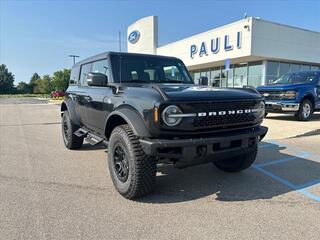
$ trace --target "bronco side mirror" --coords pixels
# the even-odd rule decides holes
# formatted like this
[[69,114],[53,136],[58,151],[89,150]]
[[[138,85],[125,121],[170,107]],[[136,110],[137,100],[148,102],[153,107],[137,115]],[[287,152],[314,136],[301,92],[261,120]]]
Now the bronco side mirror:
[[201,85],[208,85],[208,78],[203,76],[201,78],[200,76],[199,83]]
[[87,82],[88,86],[106,86],[108,82],[108,78],[105,74],[99,73],[89,72],[87,75]]

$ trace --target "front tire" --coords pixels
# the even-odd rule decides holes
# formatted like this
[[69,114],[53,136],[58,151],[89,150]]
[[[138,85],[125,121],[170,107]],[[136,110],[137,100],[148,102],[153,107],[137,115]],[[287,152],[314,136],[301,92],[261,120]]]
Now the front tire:
[[108,164],[111,178],[116,189],[121,195],[128,199],[132,199],[149,194],[154,188],[156,176],[156,161],[154,157],[148,156],[145,154],[141,146],[137,137],[133,133],[131,129],[128,125],[120,125],[113,130],[110,137],[108,148]]
[[242,154],[229,158],[218,161],[213,161],[213,164],[219,169],[226,172],[238,172],[244,170],[248,168],[252,165],[256,158],[257,152],[257,145],[253,147],[246,153]]
[[80,127],[72,123],[70,116],[68,111],[64,111],[62,119],[62,131],[63,139],[65,146],[69,149],[80,149],[83,143],[83,138],[81,138],[75,135],[74,132],[76,132],[79,128]]
[[300,103],[300,107],[298,112],[296,116],[299,121],[306,121],[310,120],[313,114],[314,108],[313,110],[313,105],[310,100],[306,99],[305,99]]

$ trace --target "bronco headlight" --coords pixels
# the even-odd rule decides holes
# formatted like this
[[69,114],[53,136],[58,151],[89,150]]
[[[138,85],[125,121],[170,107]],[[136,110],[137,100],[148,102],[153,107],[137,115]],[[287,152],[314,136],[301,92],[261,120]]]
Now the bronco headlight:
[[166,125],[171,126],[175,126],[179,124],[183,118],[180,116],[182,113],[181,109],[177,106],[173,105],[170,105],[163,110],[162,115],[162,119]]
[[256,112],[257,117],[264,117],[265,113],[265,105],[264,101],[262,101],[256,105],[254,111],[255,112]]

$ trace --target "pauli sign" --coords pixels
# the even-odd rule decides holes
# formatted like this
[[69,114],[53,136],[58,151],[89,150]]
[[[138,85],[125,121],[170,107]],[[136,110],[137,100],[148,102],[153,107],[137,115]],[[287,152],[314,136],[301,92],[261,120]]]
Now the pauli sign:
[[[233,50],[235,46],[231,44],[230,43],[230,36],[225,34],[222,42],[220,37],[212,38],[209,43],[205,41],[201,41],[200,45],[192,44],[190,47],[190,57],[193,58],[197,55],[200,57],[204,56],[208,56],[210,54],[216,54],[220,51],[221,47],[222,44],[224,51],[229,51]],[[240,30],[236,35],[236,46],[239,50],[240,49],[242,44],[242,33]]]

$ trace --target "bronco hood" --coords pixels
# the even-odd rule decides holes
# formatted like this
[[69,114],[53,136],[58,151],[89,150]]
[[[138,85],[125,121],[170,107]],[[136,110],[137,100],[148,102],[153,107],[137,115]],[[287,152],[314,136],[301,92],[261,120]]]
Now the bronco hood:
[[171,101],[199,101],[208,100],[206,101],[215,100],[220,100],[241,99],[256,99],[261,97],[259,93],[256,90],[248,88],[218,88],[199,85],[185,85],[165,84],[161,84],[163,85],[158,85],[159,91],[163,92],[166,97]]

